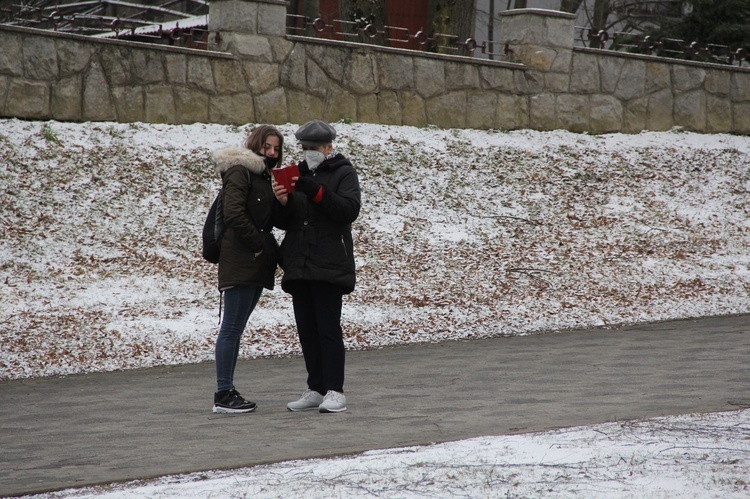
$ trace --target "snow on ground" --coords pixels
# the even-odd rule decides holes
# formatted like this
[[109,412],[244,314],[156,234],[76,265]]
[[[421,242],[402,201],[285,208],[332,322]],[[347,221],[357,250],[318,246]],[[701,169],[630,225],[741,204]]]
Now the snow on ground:
[[[337,148],[356,163],[363,190],[363,210],[354,228],[359,287],[345,302],[344,321],[347,348],[358,349],[397,344],[537,333],[555,330],[750,312],[750,137],[693,134],[679,131],[593,136],[563,132],[453,130],[338,123]],[[208,159],[213,149],[242,142],[253,126],[33,122],[0,119],[0,227],[0,381],[24,378],[196,362],[212,359],[219,309],[214,266],[200,260],[200,228],[219,183]],[[424,448],[379,451],[337,460],[282,464],[239,472],[169,479],[187,485],[154,485],[120,493],[153,496],[286,496],[314,487],[335,495],[382,495],[404,497],[423,495],[609,497],[726,497],[748,495],[748,411],[733,413],[606,425],[526,436],[488,438]],[[299,354],[288,297],[278,288],[264,294],[244,338],[242,358]],[[286,137],[285,164],[301,159],[292,137],[296,124],[279,127]]]
[[578,499],[611,498],[643,498],[716,499],[747,498],[750,493],[750,410],[734,412],[661,418],[643,421],[607,423],[593,426],[562,429],[535,434],[477,438],[428,446],[369,451],[359,455],[338,458],[292,461],[231,471],[213,471],[166,477],[153,481],[129,483],[44,494],[45,498],[90,498],[113,499],[189,497],[264,498],[308,497],[313,498],[380,497],[401,498],[448,497],[486,497],[509,498],[549,497]]

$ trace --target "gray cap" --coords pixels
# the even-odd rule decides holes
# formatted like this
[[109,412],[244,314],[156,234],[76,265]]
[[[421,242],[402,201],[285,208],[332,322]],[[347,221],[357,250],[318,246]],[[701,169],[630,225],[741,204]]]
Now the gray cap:
[[302,146],[319,146],[331,143],[336,138],[336,131],[331,125],[319,120],[313,120],[304,124],[295,132],[295,136]]

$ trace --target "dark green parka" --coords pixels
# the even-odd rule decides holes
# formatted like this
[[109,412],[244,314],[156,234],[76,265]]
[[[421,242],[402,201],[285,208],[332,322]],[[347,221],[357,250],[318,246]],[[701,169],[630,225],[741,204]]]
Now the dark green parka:
[[299,164],[301,176],[309,176],[324,187],[322,199],[318,202],[309,201],[306,195],[300,192],[292,193],[286,206],[277,205],[278,211],[275,215],[276,226],[287,231],[281,246],[280,264],[284,272],[281,285],[289,293],[296,281],[315,281],[329,283],[340,287],[344,293],[353,292],[355,285],[355,265],[351,225],[359,215],[361,203],[361,193],[357,174],[349,160],[339,153],[321,163],[313,173],[304,161]]
[[259,286],[269,289],[273,289],[278,256],[278,246],[272,232],[272,209],[275,198],[270,183],[270,176],[263,157],[248,149],[237,147],[229,147],[214,151],[215,170],[221,177],[224,191],[223,198],[223,211],[225,230],[220,242],[220,257],[218,267],[218,286],[220,290],[235,286]]

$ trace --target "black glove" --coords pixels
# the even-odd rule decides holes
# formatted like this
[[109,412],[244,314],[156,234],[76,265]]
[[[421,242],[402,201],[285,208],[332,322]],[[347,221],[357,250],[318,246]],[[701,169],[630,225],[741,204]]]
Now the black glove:
[[314,200],[318,195],[321,189],[321,185],[317,182],[309,177],[300,177],[296,182],[295,186],[295,190],[299,191],[306,195],[309,200]]

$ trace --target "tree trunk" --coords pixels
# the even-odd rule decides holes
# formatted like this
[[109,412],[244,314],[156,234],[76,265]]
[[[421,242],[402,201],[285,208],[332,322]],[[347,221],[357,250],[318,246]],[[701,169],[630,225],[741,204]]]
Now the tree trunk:
[[527,8],[527,0],[515,0],[514,7],[516,9],[523,9]]
[[[596,0],[594,6],[594,11],[591,23],[591,28],[594,33],[597,33],[602,30],[606,30],[607,24],[607,20],[611,11],[611,8],[608,0]],[[597,39],[592,39],[590,43],[590,47],[595,48],[604,48],[603,44]]]
[[462,45],[457,45],[456,42],[464,42],[473,36],[473,31],[475,11],[475,1],[445,0],[429,0],[429,23],[431,36],[441,35],[453,35],[454,39],[444,36],[437,36],[436,45],[429,49],[440,53],[468,55],[464,50]]
[[576,13],[580,7],[584,0],[562,0],[560,10],[564,12],[572,13]]

